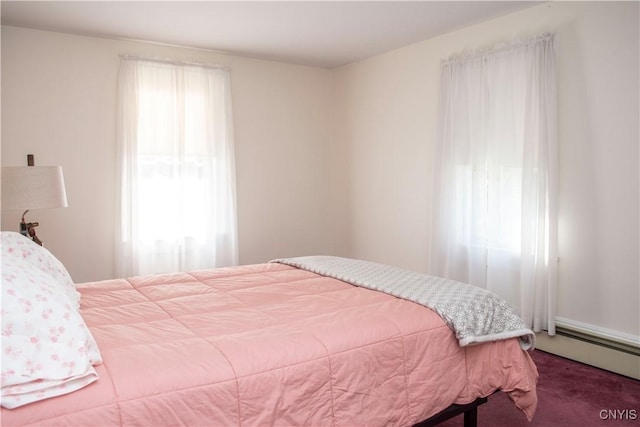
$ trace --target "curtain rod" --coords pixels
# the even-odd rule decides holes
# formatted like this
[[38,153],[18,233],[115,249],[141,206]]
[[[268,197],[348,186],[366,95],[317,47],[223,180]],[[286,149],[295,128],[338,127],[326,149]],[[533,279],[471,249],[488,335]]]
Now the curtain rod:
[[126,60],[135,60],[152,62],[183,66],[192,66],[213,69],[224,70],[228,71],[228,67],[223,65],[211,64],[204,63],[195,61],[188,61],[168,58],[152,57],[146,57],[135,55],[125,54],[121,54],[119,58]]
[[555,43],[555,33],[544,33],[542,34],[536,35],[529,37],[516,39],[509,42],[500,43],[487,49],[480,49],[452,56],[442,61],[443,65],[454,63],[462,62],[473,59],[495,55],[507,51],[520,48],[534,42],[551,40],[552,44]]

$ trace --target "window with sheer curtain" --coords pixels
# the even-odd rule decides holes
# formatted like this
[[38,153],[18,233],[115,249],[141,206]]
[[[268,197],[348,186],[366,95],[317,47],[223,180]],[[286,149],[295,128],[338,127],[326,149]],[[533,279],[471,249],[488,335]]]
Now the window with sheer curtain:
[[123,57],[120,64],[119,89],[118,151],[120,190],[116,242],[117,271],[120,276],[193,270],[238,264],[237,245],[233,130],[229,73],[227,69],[201,65]]
[[554,36],[544,35],[491,50],[443,61],[442,68],[437,154],[434,166],[435,198],[432,229],[433,240],[430,255],[430,272],[486,288],[504,297],[536,332],[545,329],[555,334],[555,303],[557,264],[557,123]]

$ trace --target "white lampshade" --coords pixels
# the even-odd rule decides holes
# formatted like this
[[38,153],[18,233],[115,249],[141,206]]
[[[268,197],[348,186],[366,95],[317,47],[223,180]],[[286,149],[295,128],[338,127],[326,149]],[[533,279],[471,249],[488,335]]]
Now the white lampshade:
[[23,211],[37,209],[67,207],[67,201],[62,168],[58,166],[19,166],[15,167],[2,167],[1,184],[1,210],[19,210]]

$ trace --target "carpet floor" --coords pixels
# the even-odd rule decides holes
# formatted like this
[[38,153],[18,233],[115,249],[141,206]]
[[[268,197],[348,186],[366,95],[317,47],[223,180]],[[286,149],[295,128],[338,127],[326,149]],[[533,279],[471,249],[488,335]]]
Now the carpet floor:
[[[537,410],[532,422],[528,422],[525,417],[512,403],[504,393],[498,393],[490,397],[487,403],[478,408],[478,427],[575,427],[608,426],[616,427],[631,426],[640,426],[640,381],[537,350],[531,355],[538,367],[539,375],[537,392],[539,401]],[[442,427],[461,427],[463,424],[462,415],[441,423]]]

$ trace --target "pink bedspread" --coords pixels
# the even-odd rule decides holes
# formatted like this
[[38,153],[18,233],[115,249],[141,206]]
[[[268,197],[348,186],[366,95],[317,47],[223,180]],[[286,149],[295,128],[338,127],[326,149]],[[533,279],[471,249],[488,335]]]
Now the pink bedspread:
[[461,348],[452,332],[434,312],[416,304],[285,265],[273,263],[196,272],[105,281],[78,285],[81,295],[81,311],[100,348],[104,364],[96,367],[100,380],[79,391],[12,410],[1,409],[2,425],[161,425],[254,426],[263,425],[408,426],[425,419],[453,403],[468,403],[499,388],[508,393],[516,405],[530,418],[535,412],[537,371],[529,355],[521,349],[516,339]]

